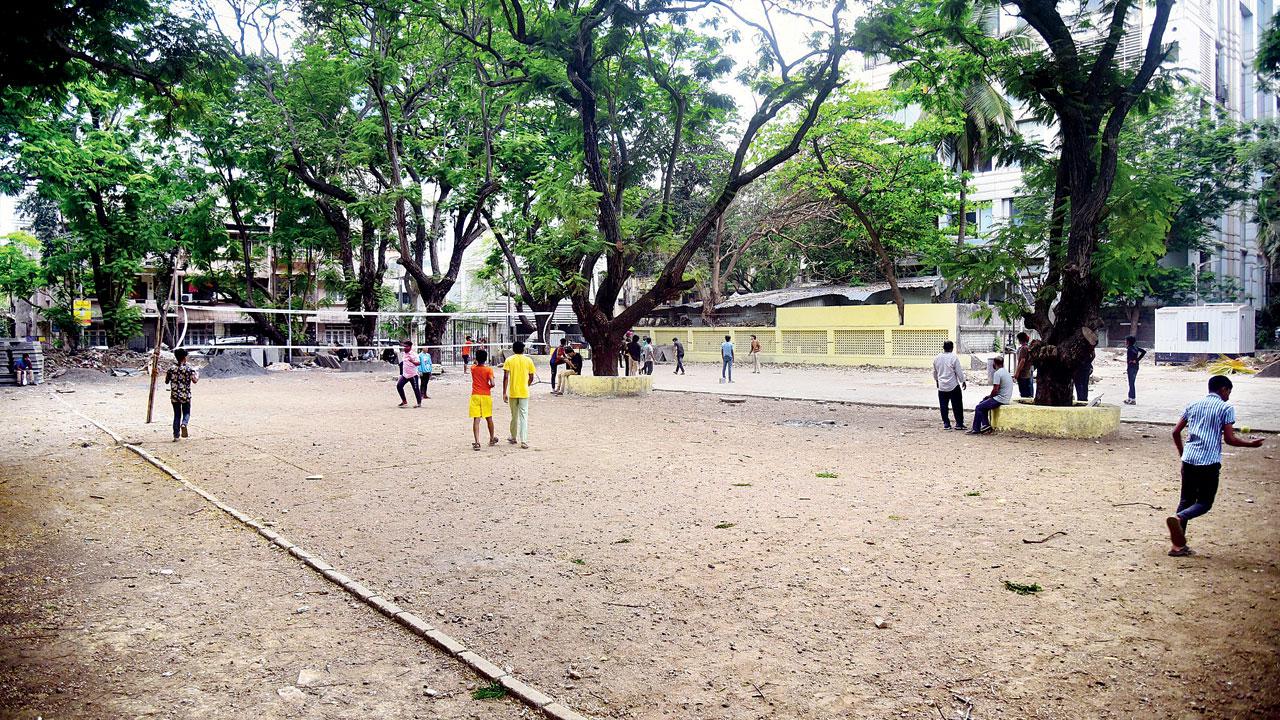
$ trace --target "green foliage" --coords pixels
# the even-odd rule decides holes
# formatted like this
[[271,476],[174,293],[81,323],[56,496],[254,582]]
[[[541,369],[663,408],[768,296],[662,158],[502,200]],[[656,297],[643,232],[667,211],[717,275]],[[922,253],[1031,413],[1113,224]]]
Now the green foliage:
[[831,206],[842,229],[840,243],[829,252],[815,257],[819,265],[828,265],[827,276],[851,276],[860,258],[875,257],[880,278],[895,278],[900,261],[918,258],[929,265],[950,246],[938,225],[938,217],[950,210],[959,187],[957,179],[936,161],[936,148],[941,138],[957,130],[960,121],[954,117],[927,116],[908,126],[890,119],[906,100],[904,95],[886,91],[873,92],[847,89],[827,104],[811,134],[810,148],[782,171],[793,187]]
[[[1197,93],[1187,93],[1168,103],[1155,104],[1133,121],[1121,136],[1120,162],[1101,228],[1093,270],[1101,282],[1107,303],[1122,306],[1140,305],[1149,296],[1166,305],[1192,301],[1196,282],[1190,267],[1166,267],[1159,264],[1169,251],[1213,251],[1209,240],[1218,220],[1231,205],[1246,200],[1254,168],[1253,130],[1203,106]],[[1015,202],[1017,222],[997,228],[986,245],[966,248],[940,260],[940,267],[964,300],[994,295],[993,306],[1004,320],[1014,320],[1031,311],[1037,296],[1046,289],[1039,287],[1041,269],[1045,267],[1055,220],[1050,214],[1057,163],[1056,159],[1024,167],[1023,185]],[[1058,220],[1064,225],[1070,222],[1069,201]]]
[[507,692],[506,688],[499,682],[494,682],[481,686],[471,692],[472,699],[479,700],[499,699],[506,696]]
[[14,299],[29,299],[41,285],[41,266],[39,260],[40,242],[35,236],[19,231],[0,237],[0,293],[8,296],[11,304]]
[[1030,595],[1038,593],[1042,591],[1042,587],[1035,583],[1027,584],[1006,580],[1002,582],[1005,589],[1020,595]]
[[1280,79],[1280,14],[1272,17],[1270,26],[1260,40],[1255,57],[1255,61],[1258,72],[1273,85]]

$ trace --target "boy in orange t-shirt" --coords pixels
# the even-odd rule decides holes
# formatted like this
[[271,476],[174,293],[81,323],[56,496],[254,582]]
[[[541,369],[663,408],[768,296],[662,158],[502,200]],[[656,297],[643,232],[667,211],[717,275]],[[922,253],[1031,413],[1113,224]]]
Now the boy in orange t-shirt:
[[479,451],[482,447],[479,440],[480,422],[482,418],[486,420],[489,433],[489,446],[498,444],[492,414],[492,401],[491,390],[494,386],[494,370],[485,364],[489,356],[486,350],[478,349],[475,355],[475,363],[470,369],[472,381],[472,392],[470,397],[469,412],[473,427],[473,450]]

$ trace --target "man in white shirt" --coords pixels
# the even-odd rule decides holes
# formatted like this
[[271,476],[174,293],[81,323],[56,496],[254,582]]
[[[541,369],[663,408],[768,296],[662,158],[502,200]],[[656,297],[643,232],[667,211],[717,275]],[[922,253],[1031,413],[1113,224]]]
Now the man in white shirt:
[[933,377],[938,390],[939,407],[945,430],[951,430],[952,426],[948,414],[948,405],[950,405],[955,416],[956,430],[966,430],[963,418],[963,397],[962,390],[967,388],[964,372],[957,354],[953,353],[954,345],[949,339],[943,343],[943,352],[936,356],[933,362]]
[[1000,356],[992,360],[995,368],[992,378],[992,388],[990,394],[975,407],[973,425],[969,434],[984,434],[992,432],[992,427],[987,416],[991,410],[1001,405],[1009,404],[1012,399],[1015,384],[1011,375],[1004,367],[1004,360]]

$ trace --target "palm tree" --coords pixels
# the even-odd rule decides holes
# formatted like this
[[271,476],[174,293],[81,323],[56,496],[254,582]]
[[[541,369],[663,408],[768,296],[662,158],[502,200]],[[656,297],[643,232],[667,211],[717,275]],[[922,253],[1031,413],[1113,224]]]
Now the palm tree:
[[957,244],[964,244],[967,228],[967,184],[963,175],[973,173],[986,159],[995,157],[1007,141],[1016,134],[1016,122],[1012,108],[1004,94],[986,78],[976,78],[963,89],[959,99],[964,116],[963,124],[957,133],[942,139],[938,148],[947,158],[956,174],[961,177],[957,234]]

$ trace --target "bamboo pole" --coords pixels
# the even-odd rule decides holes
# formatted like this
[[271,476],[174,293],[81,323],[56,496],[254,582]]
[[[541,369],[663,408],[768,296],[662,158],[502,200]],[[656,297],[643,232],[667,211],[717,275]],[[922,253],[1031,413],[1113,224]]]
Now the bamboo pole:
[[158,373],[158,363],[163,342],[166,321],[165,310],[169,296],[173,295],[173,290],[178,271],[175,263],[171,274],[169,290],[166,294],[166,303],[159,306],[156,340],[151,365],[150,385],[147,404],[146,424],[151,424],[153,416],[153,405]]

